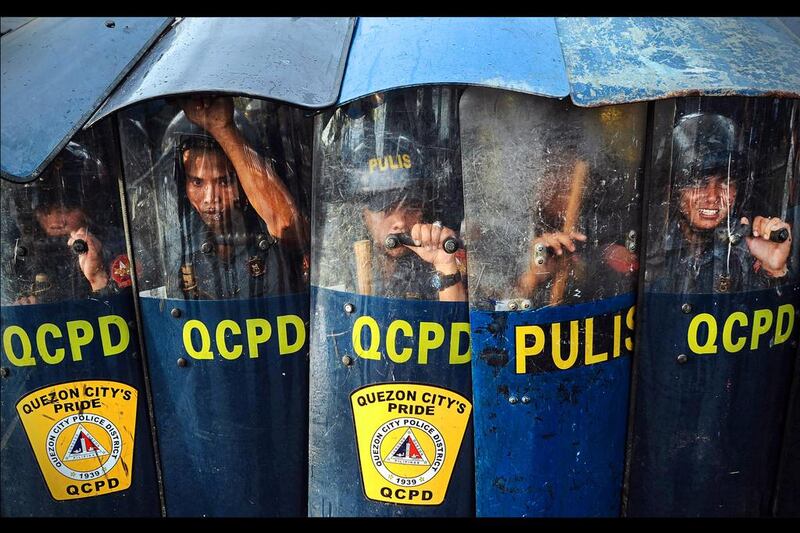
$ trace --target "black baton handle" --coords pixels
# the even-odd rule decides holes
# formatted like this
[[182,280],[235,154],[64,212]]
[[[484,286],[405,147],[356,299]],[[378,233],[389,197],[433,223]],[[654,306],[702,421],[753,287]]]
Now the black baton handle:
[[[786,241],[789,237],[789,232],[787,228],[782,228],[780,229],[771,231],[768,239],[773,242],[782,243]],[[731,235],[731,241],[735,244],[739,242],[743,237],[752,236],[752,225],[748,224],[743,224],[739,232],[736,232]]]
[[86,253],[88,250],[88,245],[85,240],[80,239],[76,239],[72,245],[72,249],[74,253],[80,255]]
[[[387,236],[384,243],[387,249],[393,249],[402,244],[408,246],[415,247],[417,246],[409,234],[405,233],[394,233]],[[454,237],[448,237],[443,243],[442,247],[446,253],[451,254],[455,253],[460,247],[459,241]]]

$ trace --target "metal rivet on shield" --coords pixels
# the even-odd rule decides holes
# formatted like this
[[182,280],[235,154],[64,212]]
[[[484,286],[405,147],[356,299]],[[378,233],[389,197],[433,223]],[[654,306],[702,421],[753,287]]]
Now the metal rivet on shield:
[[350,303],[346,303],[344,306],[344,311],[348,314],[352,314],[354,311],[355,313],[355,308],[354,304]]
[[522,301],[522,308],[527,310],[531,308],[531,304],[530,300],[526,300],[528,299]]
[[112,20],[108,20],[105,22],[105,26],[109,28],[114,28],[115,26],[115,22]]
[[352,366],[354,362],[353,358],[347,355],[346,355],[341,358],[342,363],[346,366]]
[[5,378],[6,378],[10,375],[10,371],[8,368],[4,367],[3,367],[1,368],[0,369],[0,377]]
[[518,403],[518,398],[515,396],[509,396],[508,401],[510,404],[514,404]]
[[181,310],[177,308],[173,308],[171,311],[171,316],[174,318],[179,318],[182,314]]
[[187,366],[188,365],[188,361],[184,358],[183,359],[182,357],[177,360],[177,365],[182,368]]
[[691,304],[685,303],[681,306],[682,313],[687,314],[691,312],[692,311],[692,307]]
[[530,397],[526,395],[524,395],[521,399],[521,400],[523,404],[527,404],[530,403]]
[[683,354],[679,354],[677,357],[677,362],[680,364],[685,364],[688,360],[688,359],[687,355]]
[[508,308],[513,311],[518,309],[518,304],[515,302],[512,302],[508,304]]

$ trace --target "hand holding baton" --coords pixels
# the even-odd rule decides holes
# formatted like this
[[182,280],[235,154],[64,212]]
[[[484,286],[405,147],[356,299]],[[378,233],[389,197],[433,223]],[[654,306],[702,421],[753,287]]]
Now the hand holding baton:
[[[730,233],[729,240],[732,245],[738,244],[742,238],[752,236],[752,224],[743,224],[735,231]],[[789,232],[787,228],[779,228],[781,229],[771,231],[768,240],[778,243],[783,243],[789,238]]]
[[[383,243],[387,249],[394,249],[400,245],[404,245],[412,247],[417,247],[417,245],[408,233],[394,233],[388,235]],[[448,237],[443,243],[442,247],[446,253],[451,254],[455,253],[460,247],[459,241],[454,237]]]

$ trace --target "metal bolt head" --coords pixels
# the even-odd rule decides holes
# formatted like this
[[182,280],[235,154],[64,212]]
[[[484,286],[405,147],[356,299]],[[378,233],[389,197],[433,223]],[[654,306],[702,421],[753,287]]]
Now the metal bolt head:
[[691,304],[687,303],[684,303],[681,307],[682,312],[685,314],[691,313],[692,309],[692,308]]
[[355,310],[355,305],[349,302],[344,304],[344,310],[347,314],[351,314],[356,311]]
[[173,318],[177,318],[181,317],[182,313],[180,309],[177,308],[173,308],[170,313]]
[[177,360],[177,365],[182,368],[187,366],[188,365],[188,361],[184,358],[183,359],[182,357]]
[[510,404],[514,404],[518,403],[518,398],[515,396],[509,396],[508,401]]
[[521,400],[523,404],[527,404],[530,403],[531,400],[529,396],[525,395],[521,398]]
[[352,366],[354,362],[353,358],[350,356],[346,355],[341,358],[342,363],[346,366]]
[[677,357],[677,362],[680,364],[685,364],[688,360],[688,358],[686,354],[679,354]]
[[523,300],[522,304],[522,308],[526,310],[531,308],[531,304],[530,300]]
[[508,308],[513,311],[513,310],[517,310],[518,306],[516,302],[511,302],[508,304]]
[[0,369],[0,377],[5,378],[9,377],[10,373],[10,372],[9,368],[3,367],[1,368]]

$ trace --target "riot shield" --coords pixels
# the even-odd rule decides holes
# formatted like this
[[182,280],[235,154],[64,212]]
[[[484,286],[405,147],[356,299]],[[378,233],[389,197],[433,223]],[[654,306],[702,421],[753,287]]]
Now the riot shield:
[[305,514],[308,374],[307,213],[311,155],[311,122],[298,108],[246,98],[201,95],[170,100],[152,100],[124,110],[119,117],[134,256],[153,400],[167,516],[295,516]]
[[463,216],[458,134],[458,89],[436,86],[374,94],[318,116],[315,126],[314,197],[312,256],[312,322],[309,429],[309,516],[464,516],[472,514],[472,450],[469,322],[467,314],[466,259],[459,233]]
[[122,223],[118,185],[120,170],[116,136],[108,120],[73,138],[36,180],[26,184],[1,181],[0,316],[2,323],[2,366],[0,382],[2,451],[2,516],[159,516],[160,510],[151,432],[136,330],[130,272]]
[[465,212],[465,241],[470,253],[470,304],[476,459],[476,509],[478,516],[618,516],[623,474],[636,281],[638,276],[637,248],[640,211],[639,190],[647,106],[634,104],[585,109],[563,101],[491,89],[469,88],[462,97],[460,107]]
[[658,515],[707,516],[756,516],[770,513],[797,341],[798,250],[791,237],[798,217],[797,171],[798,101],[768,98],[699,98],[667,100],[655,104],[651,165],[647,178],[646,221],[648,229],[642,304],[639,314],[640,341],[635,374],[635,411],[631,441],[627,515]]

